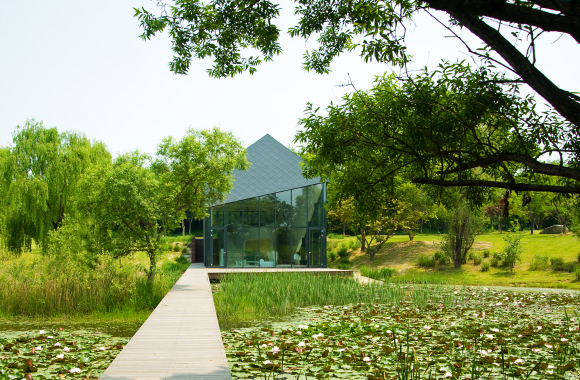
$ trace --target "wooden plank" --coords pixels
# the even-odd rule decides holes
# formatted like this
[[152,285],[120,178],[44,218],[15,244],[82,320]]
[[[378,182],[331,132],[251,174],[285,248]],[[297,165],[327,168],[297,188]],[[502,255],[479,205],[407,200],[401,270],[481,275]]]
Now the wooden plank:
[[101,380],[163,380],[167,379],[210,380],[230,380],[231,376],[222,341],[207,271],[202,262],[191,265],[129,342],[106,370]]

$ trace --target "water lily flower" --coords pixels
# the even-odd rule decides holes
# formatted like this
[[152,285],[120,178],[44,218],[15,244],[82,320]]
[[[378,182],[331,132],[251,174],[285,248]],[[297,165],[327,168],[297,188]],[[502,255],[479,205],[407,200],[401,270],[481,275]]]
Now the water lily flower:
[[273,346],[273,344],[274,343],[270,342],[269,341],[268,346]]
[[297,328],[302,329],[308,329],[308,326],[306,325],[301,325]]
[[345,309],[345,310],[349,308],[346,306],[344,306],[343,309]]
[[363,359],[364,362],[369,362],[372,360],[367,356],[366,355]]
[[341,352],[344,352],[345,350],[346,349],[342,348],[337,351]]
[[561,338],[561,342],[566,342],[569,340],[566,338]]
[[454,377],[453,376],[451,372],[450,372],[446,372],[444,376],[446,378]]
[[532,351],[534,352],[538,352],[541,350],[537,348],[532,348]]
[[547,369],[548,367],[548,369],[552,369],[555,367],[552,365],[548,365]]
[[491,334],[485,334],[486,338],[488,339],[492,339],[495,337]]
[[262,343],[261,348],[267,348],[268,347],[267,344],[263,344]]
[[48,339],[52,339],[55,337],[51,336],[47,336]]
[[494,332],[498,333],[500,330],[496,328],[491,328],[490,330]]
[[296,331],[295,334],[298,335],[302,335],[302,331]]
[[429,330],[432,328],[429,326],[424,326],[424,329],[428,331]]
[[42,349],[42,347],[40,346],[38,346],[34,348],[34,350],[39,351],[43,350]]
[[496,307],[504,305],[500,302],[495,304]]
[[298,345],[298,347],[304,347],[305,346],[305,342],[299,342]]
[[522,364],[524,362],[523,359],[517,359],[513,362],[516,364]]
[[106,350],[106,348],[104,347],[100,347],[99,350],[102,351]]
[[64,358],[64,354],[60,354],[55,357],[58,359],[63,359]]
[[479,352],[481,356],[487,356],[487,352],[486,350],[482,350]]
[[266,360],[262,363],[265,365],[271,364],[271,361],[270,360]]
[[241,331],[239,330],[233,330],[234,333],[241,333]]
[[39,334],[43,335],[41,334],[45,334],[45,330],[41,330],[40,329]]
[[82,371],[78,368],[72,368],[68,371],[71,373],[79,373]]
[[57,342],[57,343],[54,344],[55,347],[60,347],[61,345],[61,344]]
[[542,330],[542,326],[538,326],[537,328],[538,330]]
[[549,344],[546,343],[545,346],[546,347],[549,349],[551,349],[553,346]]
[[275,354],[280,352],[280,351],[279,347],[275,346],[274,346],[272,350],[272,353]]
[[65,352],[69,352],[70,350],[68,347],[64,347],[63,350]]

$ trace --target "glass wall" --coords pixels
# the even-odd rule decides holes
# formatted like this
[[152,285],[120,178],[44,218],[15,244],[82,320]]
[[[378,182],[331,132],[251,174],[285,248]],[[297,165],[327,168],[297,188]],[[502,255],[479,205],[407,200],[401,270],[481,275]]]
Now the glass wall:
[[214,257],[213,266],[240,267],[313,267],[326,266],[325,213],[324,207],[325,195],[325,183],[310,186],[212,207],[209,220],[211,226],[208,230],[225,227],[225,258]]

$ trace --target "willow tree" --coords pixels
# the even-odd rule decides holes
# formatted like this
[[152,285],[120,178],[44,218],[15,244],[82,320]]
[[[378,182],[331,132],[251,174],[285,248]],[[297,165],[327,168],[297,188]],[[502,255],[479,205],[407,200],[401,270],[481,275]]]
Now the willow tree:
[[82,134],[75,132],[58,132],[56,128],[45,128],[42,122],[30,120],[23,126],[18,126],[13,134],[13,145],[3,149],[4,154],[0,154],[2,170],[2,191],[3,233],[8,249],[20,253],[25,246],[29,247],[33,238],[37,244],[44,245],[49,231],[56,230],[62,225],[65,215],[75,213],[75,207],[71,200],[76,194],[80,178],[90,166],[108,161],[111,157],[104,144],[90,140]]

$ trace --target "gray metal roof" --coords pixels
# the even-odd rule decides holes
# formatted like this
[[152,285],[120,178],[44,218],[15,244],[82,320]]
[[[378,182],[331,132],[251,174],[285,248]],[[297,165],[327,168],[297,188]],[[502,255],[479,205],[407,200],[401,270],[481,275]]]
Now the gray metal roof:
[[233,174],[235,179],[232,190],[224,203],[228,203],[240,200],[247,199],[259,196],[320,183],[320,178],[307,179],[302,176],[302,170],[300,164],[302,159],[267,133],[266,135],[247,148],[247,159],[251,164],[250,168],[246,171],[240,171],[236,170]]

